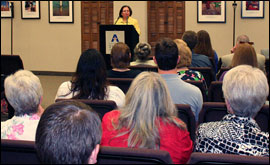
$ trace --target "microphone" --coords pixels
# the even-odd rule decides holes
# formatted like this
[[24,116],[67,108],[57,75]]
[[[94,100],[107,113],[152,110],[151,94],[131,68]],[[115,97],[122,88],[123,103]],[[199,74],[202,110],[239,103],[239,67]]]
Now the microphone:
[[116,24],[120,17],[118,15],[118,17],[114,24]]
[[129,16],[127,16],[127,20],[126,24],[128,25],[128,20]]

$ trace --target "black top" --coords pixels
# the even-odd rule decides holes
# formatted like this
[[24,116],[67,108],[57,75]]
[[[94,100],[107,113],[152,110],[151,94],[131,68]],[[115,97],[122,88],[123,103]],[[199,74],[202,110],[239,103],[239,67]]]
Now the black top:
[[107,77],[112,78],[134,78],[139,74],[142,72],[139,70],[132,70],[121,72],[112,70],[108,70],[107,73]]

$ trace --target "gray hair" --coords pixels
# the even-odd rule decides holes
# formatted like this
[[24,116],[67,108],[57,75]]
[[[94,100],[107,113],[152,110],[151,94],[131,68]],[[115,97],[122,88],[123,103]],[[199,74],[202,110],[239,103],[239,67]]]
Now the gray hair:
[[119,123],[116,127],[116,130],[119,130],[124,127],[128,128],[128,132],[121,133],[117,136],[121,136],[128,133],[129,133],[128,144],[129,147],[134,147],[138,144],[140,148],[151,148],[156,149],[159,143],[159,139],[160,139],[158,130],[159,126],[157,118],[159,117],[165,122],[174,124],[178,127],[182,129],[186,129],[185,123],[176,120],[177,112],[175,105],[173,102],[167,86],[165,81],[158,73],[150,72],[142,72],[134,79],[126,95],[126,100],[125,107],[121,110],[121,114],[119,118]]
[[240,44],[238,43],[242,42],[247,43],[250,41],[248,36],[246,35],[239,35],[237,38],[236,43]]
[[21,116],[27,114],[29,115],[33,113],[37,113],[39,104],[40,104],[40,100],[43,94],[43,90],[39,78],[36,76],[31,72],[27,70],[20,70],[16,72],[16,73],[9,76],[4,80],[5,94],[7,99],[15,111],[15,116]]
[[247,65],[240,65],[233,68],[228,71],[225,75],[222,88],[224,95],[225,99],[229,104],[234,114],[239,116],[246,117],[255,117],[257,113],[261,108],[265,102],[267,97],[269,93],[269,88],[266,76],[260,69]]
[[138,43],[134,49],[134,53],[137,59],[138,58],[140,60],[144,61],[148,59],[148,57],[151,53],[151,47],[148,43],[142,42],[140,43]]

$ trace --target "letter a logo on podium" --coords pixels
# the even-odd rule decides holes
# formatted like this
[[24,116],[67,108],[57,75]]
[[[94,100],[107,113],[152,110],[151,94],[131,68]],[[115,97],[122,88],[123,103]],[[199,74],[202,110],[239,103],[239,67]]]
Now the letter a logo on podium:
[[114,44],[120,42],[126,43],[125,42],[125,36],[124,31],[106,31],[106,54],[110,54],[111,52],[111,50]]
[[114,34],[112,38],[111,42],[116,42],[114,41],[119,42],[119,40],[116,34]]

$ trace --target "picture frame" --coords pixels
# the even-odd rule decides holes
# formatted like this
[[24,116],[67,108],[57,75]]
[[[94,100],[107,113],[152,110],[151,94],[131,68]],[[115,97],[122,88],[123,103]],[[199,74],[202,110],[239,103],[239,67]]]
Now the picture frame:
[[1,18],[12,18],[14,17],[14,13],[13,2],[7,1],[1,1]]
[[73,1],[49,1],[49,23],[74,23],[74,10]]
[[197,4],[197,22],[200,23],[226,23],[226,2],[224,1],[198,1]]
[[40,1],[21,1],[21,18],[24,19],[40,19]]
[[264,10],[265,6],[264,1],[241,1],[241,18],[264,18]]

